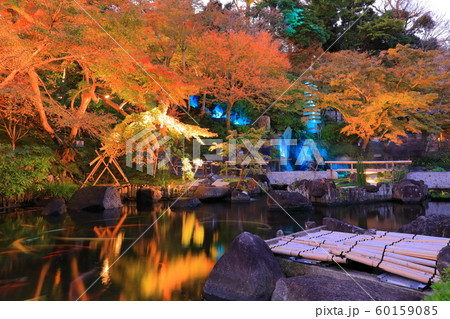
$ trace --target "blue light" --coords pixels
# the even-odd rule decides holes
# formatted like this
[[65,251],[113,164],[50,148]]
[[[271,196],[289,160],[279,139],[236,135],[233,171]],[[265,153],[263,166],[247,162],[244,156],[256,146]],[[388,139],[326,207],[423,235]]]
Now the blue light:
[[235,125],[239,125],[238,126],[250,124],[251,121],[247,118],[245,117],[241,117],[233,121],[234,126]]
[[280,165],[281,171],[292,171],[293,169],[291,163],[286,159],[289,159],[290,149],[291,146],[289,145],[288,141],[290,141],[292,137],[292,130],[289,126],[285,131],[283,135],[284,136],[279,137],[279,142],[278,147],[280,155]]
[[224,116],[224,112],[223,108],[218,105],[216,105],[212,112],[211,117],[215,118],[219,118],[218,119],[223,117]]
[[198,100],[199,102],[199,97],[194,95],[190,95],[192,96],[189,96],[189,102],[191,107],[193,108],[197,108],[199,107]]

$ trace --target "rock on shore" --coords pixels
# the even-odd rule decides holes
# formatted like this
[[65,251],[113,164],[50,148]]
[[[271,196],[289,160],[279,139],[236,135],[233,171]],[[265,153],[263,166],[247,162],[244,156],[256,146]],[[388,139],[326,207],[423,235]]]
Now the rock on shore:
[[273,254],[265,242],[258,236],[245,232],[235,238],[227,251],[216,264],[210,274],[203,288],[203,295],[206,300],[235,300],[239,301],[244,300],[270,300],[277,280],[283,277],[280,266]]
[[313,208],[312,203],[304,196],[297,192],[292,192],[281,190],[273,190],[268,193],[267,200],[267,204],[270,209],[288,209],[309,210]]
[[367,280],[357,279],[357,285],[349,276],[348,280],[337,279],[329,276],[311,275],[304,275],[287,278],[282,278],[277,281],[271,300],[276,301],[369,301],[373,300],[380,301],[409,301],[420,300],[416,293],[399,292],[395,287],[389,287],[384,284]]
[[394,199],[400,201],[404,203],[419,203],[423,200],[428,196],[428,189],[427,185],[425,185],[423,181],[419,181],[407,179],[403,179],[393,184],[392,197]]
[[404,233],[417,234],[422,235],[444,237],[450,237],[450,216],[445,215],[441,215],[431,214],[432,215],[421,216],[411,222],[407,224],[402,226],[398,231]]
[[73,195],[68,204],[68,210],[78,210],[101,211],[108,209],[119,208],[123,206],[121,200],[120,195],[116,188],[111,186],[94,186],[80,189]]
[[198,186],[193,195],[193,197],[195,197],[201,200],[211,200],[216,199],[223,198],[229,195],[230,192],[228,187],[224,187],[204,186]]

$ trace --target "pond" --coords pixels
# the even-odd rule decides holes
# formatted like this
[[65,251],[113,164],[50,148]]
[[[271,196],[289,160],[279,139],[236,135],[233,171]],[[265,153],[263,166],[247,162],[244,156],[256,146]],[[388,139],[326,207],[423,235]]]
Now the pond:
[[[133,202],[120,210],[101,213],[74,213],[58,218],[43,218],[37,210],[17,210],[12,213],[0,213],[0,300],[101,300],[201,300],[202,286],[217,260],[222,256],[235,236],[244,231],[255,233],[265,239],[275,237],[277,230],[282,229],[286,233],[302,230],[299,226],[282,211],[267,211],[264,198],[262,198],[251,202],[238,204],[227,202],[204,204],[194,211],[166,211],[169,203],[159,203],[150,209],[137,209]],[[450,211],[450,203],[434,203],[428,207],[403,205],[391,203],[328,208],[317,208],[312,212],[288,212],[303,228],[305,221],[313,220],[320,224],[322,217],[329,216],[341,219],[365,228],[375,228],[393,231],[421,215],[430,213],[434,210]]]

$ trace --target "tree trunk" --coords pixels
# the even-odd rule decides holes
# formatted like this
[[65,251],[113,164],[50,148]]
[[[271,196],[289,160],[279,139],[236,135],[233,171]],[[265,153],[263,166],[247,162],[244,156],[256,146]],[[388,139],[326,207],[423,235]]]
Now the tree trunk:
[[36,110],[40,118],[41,123],[44,130],[48,132],[50,136],[55,142],[57,144],[61,146],[63,142],[55,132],[48,122],[43,103],[41,97],[41,93],[39,87],[39,78],[34,68],[30,68],[28,72],[32,89],[35,96],[34,97]]
[[[70,151],[70,149],[75,140],[80,128],[80,124],[75,123],[72,128],[68,139],[63,146],[61,153],[62,158],[61,161],[66,163],[74,161],[75,159],[73,152]],[[94,95],[95,89],[95,84],[90,89],[88,93],[82,93],[81,98],[82,98],[80,106],[77,111],[76,117],[80,117],[85,114],[90,103]]]
[[206,93],[203,93],[203,99],[202,104],[201,115],[204,115],[206,112]]
[[15,70],[11,72],[0,84],[0,89],[4,87],[8,84],[13,80],[14,80],[14,79],[18,72],[18,70]]
[[231,129],[231,119],[230,121],[231,115],[231,110],[234,103],[229,102],[228,105],[226,113],[227,117],[226,118],[226,126],[228,131],[232,130]]
[[184,49],[182,52],[182,63],[183,73],[185,72],[186,68],[186,52]]
[[368,145],[370,141],[370,138],[366,137],[364,139],[363,137],[363,142],[361,148],[363,152],[365,152]]

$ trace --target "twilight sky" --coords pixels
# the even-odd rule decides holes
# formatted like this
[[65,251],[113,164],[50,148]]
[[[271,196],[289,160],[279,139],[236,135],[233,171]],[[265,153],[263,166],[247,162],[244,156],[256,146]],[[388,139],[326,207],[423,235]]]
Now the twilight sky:
[[[429,8],[429,10],[434,12],[440,15],[445,15],[449,20],[450,18],[450,1],[446,0],[415,0],[420,3],[421,3],[427,8]],[[226,3],[231,2],[231,0],[222,0],[221,3]],[[208,0],[204,0],[202,1],[206,3],[210,1]],[[376,2],[380,2],[383,0],[379,0]]]

